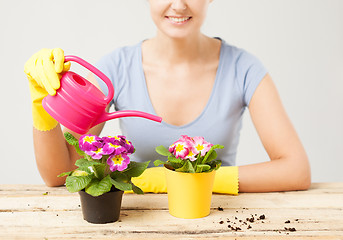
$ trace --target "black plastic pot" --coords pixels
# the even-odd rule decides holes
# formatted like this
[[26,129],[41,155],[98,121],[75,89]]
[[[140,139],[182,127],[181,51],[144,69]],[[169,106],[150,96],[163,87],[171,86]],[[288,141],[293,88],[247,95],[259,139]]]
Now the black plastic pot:
[[123,191],[116,189],[116,190],[108,192],[102,195],[95,197],[87,193],[83,190],[79,192],[80,197],[83,216],[84,220],[91,223],[101,224],[114,222],[118,220],[120,215],[121,206]]

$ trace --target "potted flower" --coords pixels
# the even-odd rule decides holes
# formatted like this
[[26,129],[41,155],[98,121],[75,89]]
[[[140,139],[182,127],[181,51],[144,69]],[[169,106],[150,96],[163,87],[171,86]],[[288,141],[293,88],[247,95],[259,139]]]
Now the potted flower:
[[59,177],[67,176],[66,181],[66,186],[69,192],[79,192],[81,201],[81,205],[84,219],[89,222],[94,223],[103,223],[114,222],[119,219],[123,191],[130,190],[138,194],[143,194],[143,191],[132,183],[131,178],[140,176],[144,172],[150,161],[141,163],[130,161],[129,155],[135,152],[135,149],[131,142],[127,140],[125,136],[112,136],[100,137],[90,134],[82,135],[78,141],[72,134],[67,132],[64,135],[68,143],[74,146],[77,152],[82,158],[76,161],[77,169],[60,174]]
[[167,157],[168,161],[155,160],[153,165],[158,166],[163,164],[165,168],[167,185],[169,211],[171,215],[181,218],[200,218],[209,215],[210,211],[213,184],[216,170],[221,166],[221,160],[216,160],[217,156],[216,149],[222,149],[223,145],[214,145],[208,142],[207,143],[203,137],[190,137],[186,135],[182,135],[180,138],[167,148],[163,146],[156,147],[156,152],[163,156]]

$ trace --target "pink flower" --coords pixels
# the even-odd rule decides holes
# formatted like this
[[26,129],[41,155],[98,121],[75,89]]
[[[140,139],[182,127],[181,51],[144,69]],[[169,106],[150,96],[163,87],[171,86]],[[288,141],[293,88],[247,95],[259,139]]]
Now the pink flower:
[[126,148],[122,147],[124,146],[119,145],[119,142],[118,144],[110,142],[106,142],[108,143],[105,143],[103,149],[105,154],[108,155],[112,154],[117,155],[126,151]]
[[201,156],[205,156],[208,151],[210,150],[213,145],[213,144],[206,142],[203,137],[201,137],[195,136],[197,137],[193,137],[193,146],[192,150],[194,153],[196,155],[200,153],[201,153]]
[[120,140],[122,146],[126,149],[128,154],[129,154],[133,153],[135,149],[134,150],[133,144],[129,141],[127,140],[125,136],[123,136],[119,135],[117,136],[121,138],[121,142]]
[[[133,144],[129,141],[127,140],[125,136],[119,135],[117,136],[110,136],[104,137],[102,138],[105,143],[112,143],[114,145],[118,145],[126,149],[121,152],[125,152],[124,151],[128,154],[132,154],[134,151],[135,150]],[[118,152],[117,154],[119,154]]]
[[125,154],[120,154],[118,155],[112,155],[107,159],[107,163],[110,167],[110,170],[113,172],[117,170],[117,171],[121,171],[125,170],[130,162],[130,161],[129,157]]
[[185,158],[190,160],[191,161],[195,161],[196,159],[196,155],[198,155],[193,152],[193,148],[192,148],[190,149],[188,154]]
[[106,155],[106,153],[105,153],[103,148],[99,147],[101,148],[96,148],[98,149],[94,150],[85,151],[86,154],[90,156],[94,159],[101,159],[103,155]]
[[186,136],[187,135],[182,135],[182,137],[171,145],[169,148],[169,150],[176,158],[180,158],[185,159],[189,154],[191,150],[192,146],[192,139]]
[[168,151],[169,149],[169,152],[173,154],[174,152],[175,146],[174,142],[173,144],[169,146]]
[[98,149],[98,148],[102,146],[101,139],[100,137],[94,135],[88,134],[84,135],[82,135],[79,140],[79,146],[82,151],[88,151],[92,150],[94,151]]
[[208,151],[210,150],[213,145],[213,144],[206,142],[203,137],[190,137],[186,135],[182,135],[178,140],[171,145],[169,147],[169,152],[170,152],[177,158],[188,159],[191,161],[195,161],[197,157],[198,154],[201,154],[201,156],[205,156]]

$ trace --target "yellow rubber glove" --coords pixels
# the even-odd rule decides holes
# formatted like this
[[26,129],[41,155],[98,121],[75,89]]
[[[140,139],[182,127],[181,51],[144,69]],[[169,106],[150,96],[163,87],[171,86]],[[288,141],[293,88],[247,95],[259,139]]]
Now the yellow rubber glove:
[[216,171],[214,184],[212,192],[216,193],[227,194],[238,195],[239,188],[238,173],[238,167],[236,166],[224,166],[222,167],[221,167]]
[[[132,182],[143,190],[143,192],[162,193],[167,193],[167,187],[164,167],[153,167],[145,170],[141,176],[134,178],[132,178]],[[238,195],[238,166],[226,166],[224,167],[220,167],[216,172],[213,189],[214,194],[215,193],[230,194],[234,195]],[[129,193],[133,191],[128,191],[125,193]]]
[[28,77],[31,96],[32,104],[32,110],[33,124],[36,129],[43,131],[47,131],[52,129],[57,126],[58,122],[54,119],[46,112],[42,106],[42,101],[48,94],[52,95],[56,95],[56,91],[60,86],[60,79],[63,73],[70,69],[70,62],[64,63],[64,54],[63,50],[59,48],[53,49],[42,49],[36,53],[25,63],[24,71]]
[[[132,182],[143,190],[143,192],[164,193],[168,192],[167,191],[166,179],[164,170],[165,171],[164,167],[150,167],[152,168],[148,168],[138,177],[136,177],[132,178]],[[133,191],[129,191],[127,192],[131,192]]]

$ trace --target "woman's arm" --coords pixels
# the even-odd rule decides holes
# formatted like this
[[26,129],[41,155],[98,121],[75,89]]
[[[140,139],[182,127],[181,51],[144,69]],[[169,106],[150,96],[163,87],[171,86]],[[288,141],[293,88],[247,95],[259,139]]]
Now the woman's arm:
[[311,183],[311,175],[309,162],[306,153],[300,140],[285,111],[275,86],[269,74],[267,74],[257,88],[249,104],[249,110],[252,120],[263,145],[271,161],[248,165],[239,167],[239,192],[261,192],[278,191],[301,190],[308,189]]
[[[74,147],[69,145],[66,141],[64,137],[63,132],[68,131],[72,134],[78,139],[81,135],[78,134],[67,129],[62,130],[59,124],[56,127],[49,131],[40,131],[33,127],[33,137],[35,156],[38,169],[41,176],[47,186],[59,186],[65,183],[65,177],[56,177],[63,172],[71,171],[76,168],[74,165],[76,160],[80,158],[80,157],[76,152]],[[99,135],[104,125],[104,122],[92,128],[89,132],[90,133],[95,135]],[[99,88],[98,84],[93,76],[91,76],[87,79]],[[107,107],[108,112],[109,107]]]

